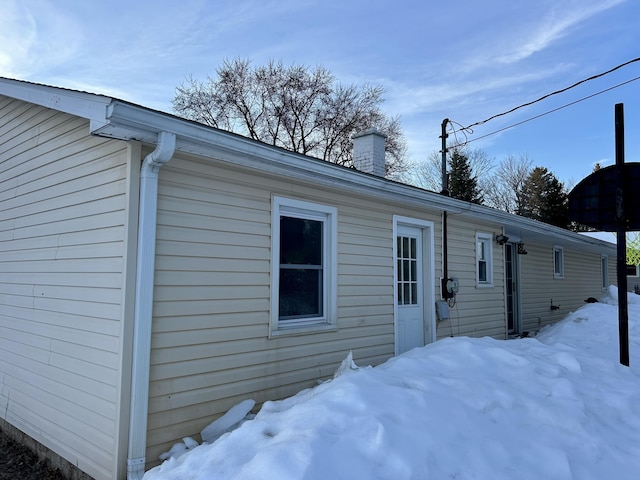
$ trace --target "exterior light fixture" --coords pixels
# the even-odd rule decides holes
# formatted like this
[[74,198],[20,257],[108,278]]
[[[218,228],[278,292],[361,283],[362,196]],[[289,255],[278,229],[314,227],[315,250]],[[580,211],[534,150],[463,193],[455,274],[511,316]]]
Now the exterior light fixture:
[[498,244],[499,245],[503,245],[508,242],[509,238],[508,236],[502,234],[495,236],[495,239]]

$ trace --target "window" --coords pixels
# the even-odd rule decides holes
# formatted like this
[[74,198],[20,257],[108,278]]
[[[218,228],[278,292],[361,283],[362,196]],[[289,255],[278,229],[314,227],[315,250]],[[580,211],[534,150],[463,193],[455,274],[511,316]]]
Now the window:
[[627,264],[626,267],[626,275],[629,276],[634,276],[634,277],[638,276],[638,269],[636,265],[631,265]]
[[416,237],[398,235],[397,238],[396,252],[397,260],[397,291],[398,305],[418,305],[418,288],[419,284],[418,279],[418,271],[419,267],[418,262],[418,242]]
[[337,212],[335,208],[296,200],[274,197],[272,248],[272,272],[271,327],[272,334],[292,329],[299,331],[306,328],[311,330],[324,329],[335,325],[336,257],[336,224]]
[[608,280],[608,258],[606,255],[602,255],[601,258],[601,271],[602,285],[601,285],[603,290],[608,288],[609,281]]
[[554,278],[564,278],[564,267],[563,248],[558,246],[554,246],[553,250],[554,268]]
[[493,269],[492,246],[492,235],[488,234],[478,233],[476,235],[476,281],[478,286],[492,286],[493,280]]

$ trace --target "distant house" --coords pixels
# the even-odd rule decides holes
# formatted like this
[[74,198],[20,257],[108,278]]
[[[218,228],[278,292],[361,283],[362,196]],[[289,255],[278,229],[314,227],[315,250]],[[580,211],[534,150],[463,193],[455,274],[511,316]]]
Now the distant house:
[[[638,248],[636,244],[637,240],[637,236],[636,232],[627,232],[626,238],[627,252],[627,263],[626,267],[627,277],[627,289],[630,291],[635,291],[636,293],[640,293],[640,271],[638,263]],[[615,232],[595,231],[597,232],[584,232],[583,234],[594,238],[598,238],[609,242],[615,244],[617,243],[617,236]]]
[[[350,350],[358,364],[376,364],[405,351],[451,335],[490,336],[501,339],[540,328],[558,320],[615,281],[614,245],[534,221],[390,181],[373,174],[330,164],[106,96],[0,78],[0,427],[30,436],[60,458],[96,479],[136,479],[158,461],[158,455],[184,436],[196,436],[203,427],[238,402],[251,397],[259,403],[288,396],[331,375]],[[374,130],[354,138],[360,167],[383,172],[384,139]]]

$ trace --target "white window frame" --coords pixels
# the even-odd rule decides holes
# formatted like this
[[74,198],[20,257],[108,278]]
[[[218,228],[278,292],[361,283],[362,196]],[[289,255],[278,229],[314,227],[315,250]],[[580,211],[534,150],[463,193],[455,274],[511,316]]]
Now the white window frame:
[[[336,298],[337,286],[337,208],[310,202],[274,196],[272,206],[271,290],[270,336],[332,330],[337,329],[337,302]],[[322,303],[322,315],[313,317],[282,320],[279,319],[280,244],[280,219],[282,215],[298,218],[317,220],[323,222],[322,261],[323,270],[322,289],[323,294]]]
[[[564,251],[563,247],[559,246],[553,246],[553,271],[555,279],[563,279],[565,274],[564,263]],[[557,254],[559,257],[559,266],[556,260]]]
[[[476,271],[476,286],[480,288],[493,287],[493,234],[487,233],[477,232],[475,238],[475,249]],[[486,280],[480,280],[480,262],[482,261],[486,262]],[[485,258],[481,258],[481,249],[477,247],[481,242],[484,246]]]
[[603,254],[602,256],[601,254],[601,274],[602,290],[606,290],[607,289],[609,285],[608,272],[608,256]]

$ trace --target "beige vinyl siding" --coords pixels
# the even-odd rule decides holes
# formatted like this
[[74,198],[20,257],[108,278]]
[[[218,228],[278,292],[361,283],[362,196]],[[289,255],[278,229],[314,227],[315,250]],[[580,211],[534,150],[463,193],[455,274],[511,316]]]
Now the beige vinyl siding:
[[[607,287],[611,285],[617,285],[617,261],[615,252],[607,254],[608,260],[607,258],[608,274],[608,283]],[[633,292],[634,287],[633,283],[629,282],[629,277],[628,280],[628,289]],[[602,295],[606,294],[606,290],[603,290],[601,294]],[[594,298],[600,298],[599,296]]]
[[0,97],[0,416],[95,478],[111,478],[115,467],[120,387],[122,298],[126,195],[127,147],[125,143],[90,137],[87,121],[22,102]]
[[[585,305],[584,300],[590,297],[600,298],[602,295],[600,254],[578,251],[568,247],[563,247],[564,265],[564,278],[554,278],[553,245],[548,245],[526,243],[527,255],[520,255],[521,269],[521,291],[523,331],[535,332],[544,326],[561,320],[569,313]],[[552,301],[554,306],[560,306],[558,310],[551,310]],[[610,276],[609,283],[615,283],[615,281]]]
[[[289,396],[331,375],[350,350],[359,365],[378,364],[394,355],[393,215],[434,222],[435,297],[439,299],[439,280],[442,273],[442,233],[440,212],[414,209],[299,183],[290,183],[265,175],[260,176],[195,158],[178,156],[160,171],[159,201],[148,442],[148,466],[157,463],[157,456],[185,435],[196,436],[209,422],[243,399],[252,398],[259,403]],[[271,235],[271,204],[273,195],[337,207],[338,239],[337,331],[269,338]],[[452,312],[453,322],[441,322],[436,333],[440,337],[455,334],[504,338],[506,333],[502,248],[493,247],[493,287],[477,288],[475,282],[475,232],[494,234],[502,231],[496,227],[453,214],[449,219],[449,273],[462,281],[457,305]]]
[[476,233],[496,235],[502,232],[501,228],[456,215],[448,215],[447,221],[448,239],[448,277],[458,277],[460,286],[455,305],[450,311],[450,319],[438,322],[437,331],[437,339],[452,335],[483,336],[492,336],[499,339],[506,338],[506,325],[503,248],[492,242],[493,286],[476,286]]
[[[316,188],[311,184],[293,184],[266,175],[260,176],[180,157],[173,160],[160,171],[158,227],[148,442],[148,461],[152,463],[174,442],[186,435],[195,435],[213,419],[241,400],[252,398],[259,403],[289,396],[330,376],[351,350],[358,365],[379,364],[394,354],[393,214],[400,214],[438,222],[439,214],[426,215],[368,199]],[[270,316],[271,204],[273,195],[332,206],[338,209],[338,240],[337,331],[269,337]],[[437,231],[437,250],[441,242]]]

